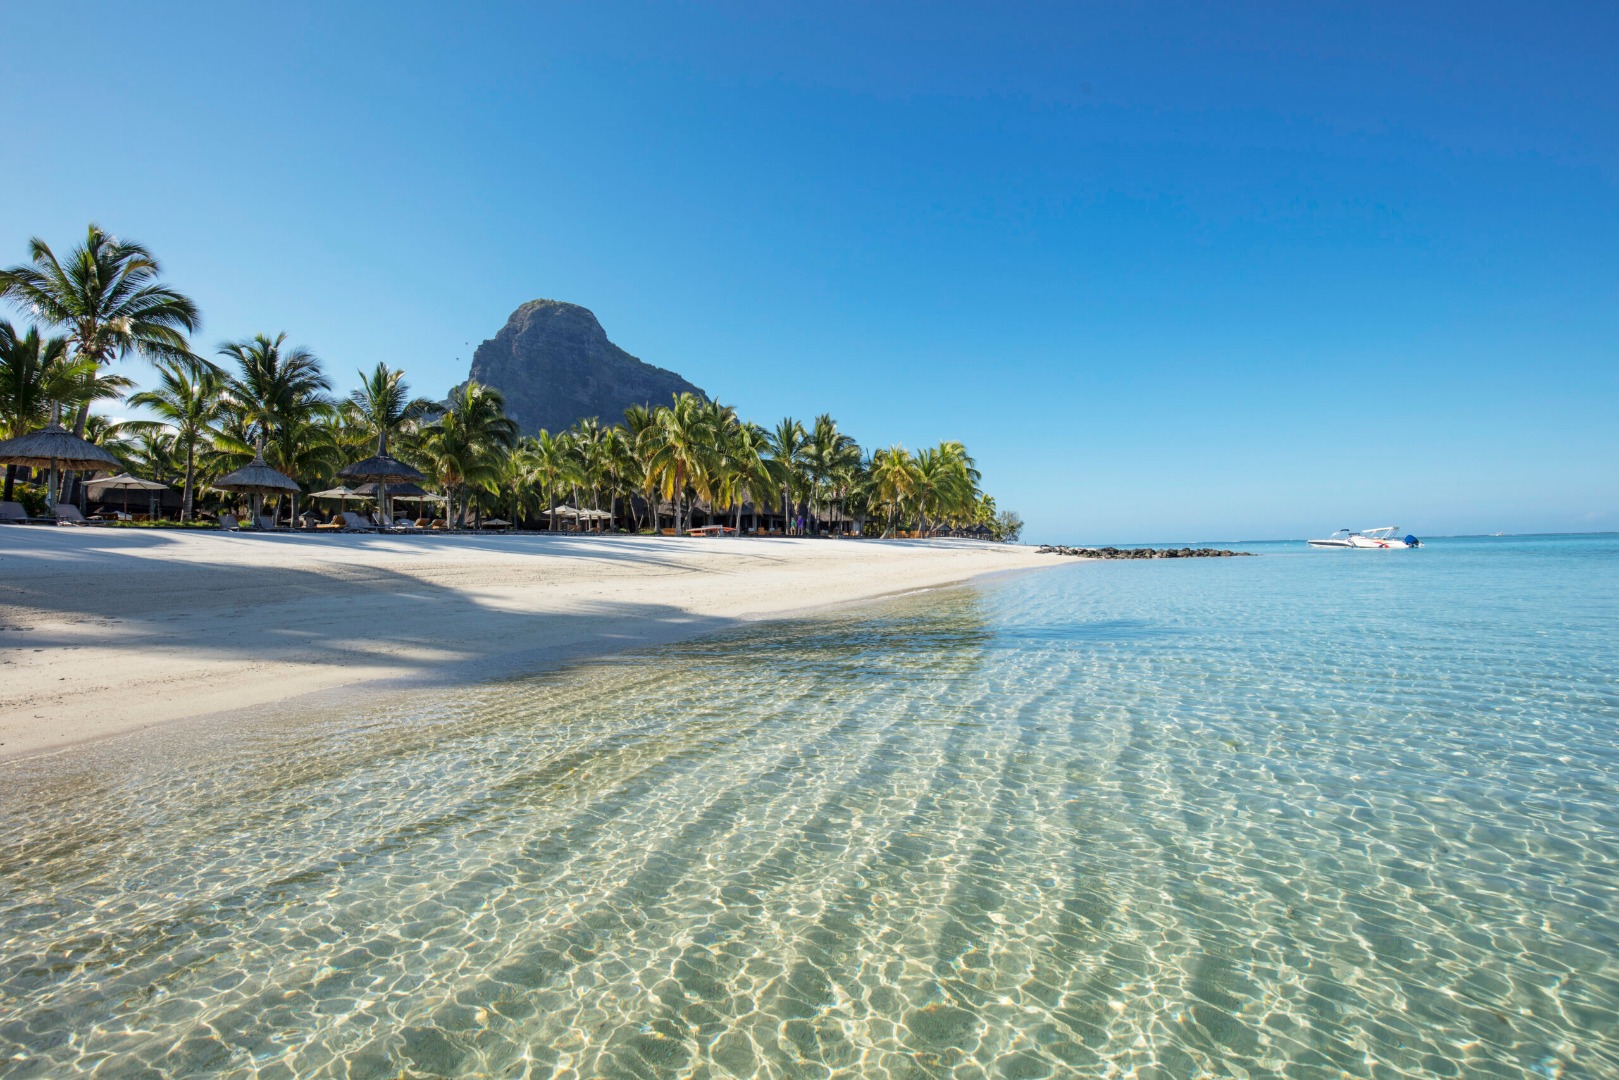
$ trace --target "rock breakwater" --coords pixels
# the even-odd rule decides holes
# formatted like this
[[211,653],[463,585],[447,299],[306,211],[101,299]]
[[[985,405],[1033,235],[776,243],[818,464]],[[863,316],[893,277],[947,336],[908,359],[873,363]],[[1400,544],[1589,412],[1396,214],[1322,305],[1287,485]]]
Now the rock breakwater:
[[1063,546],[1043,545],[1037,552],[1096,559],[1149,559],[1251,556],[1257,553],[1208,548],[1194,548],[1163,549],[1143,548],[1119,549],[1114,547],[1094,548],[1080,548]]

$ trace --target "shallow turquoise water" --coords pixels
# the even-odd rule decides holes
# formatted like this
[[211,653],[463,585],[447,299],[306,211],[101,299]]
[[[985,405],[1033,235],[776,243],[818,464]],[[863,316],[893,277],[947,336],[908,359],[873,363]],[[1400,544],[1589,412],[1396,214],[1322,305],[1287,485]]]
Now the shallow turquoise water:
[[1258,545],[1267,558],[1079,565],[476,687],[413,692],[320,714],[174,732],[0,767],[0,1075],[9,1076],[1068,1076],[1619,1076],[1619,536],[1437,541],[1418,553],[1311,552],[1298,545]]

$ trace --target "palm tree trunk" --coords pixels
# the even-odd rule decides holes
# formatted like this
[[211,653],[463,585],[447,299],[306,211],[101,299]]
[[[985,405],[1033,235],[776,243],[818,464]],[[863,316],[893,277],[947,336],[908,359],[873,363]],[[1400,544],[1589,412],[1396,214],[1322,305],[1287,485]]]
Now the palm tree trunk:
[[192,518],[195,447],[195,443],[188,444],[181,513],[181,522],[185,523]]
[[9,502],[13,500],[15,482],[18,466],[14,464],[9,464],[6,468],[3,495],[3,501]]

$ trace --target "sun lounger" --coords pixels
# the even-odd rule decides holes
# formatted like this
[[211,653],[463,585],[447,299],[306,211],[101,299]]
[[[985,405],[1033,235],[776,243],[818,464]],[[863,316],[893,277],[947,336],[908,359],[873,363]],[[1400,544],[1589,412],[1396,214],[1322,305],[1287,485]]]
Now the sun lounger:
[[23,524],[37,523],[54,521],[54,518],[33,518],[28,515],[26,509],[20,502],[0,502],[0,523]]
[[345,531],[376,532],[380,530],[380,526],[368,521],[358,513],[346,511],[341,514]]
[[93,524],[85,518],[76,506],[66,503],[57,506],[55,512],[57,523],[61,525],[88,526]]
[[240,526],[237,520],[233,515],[226,513],[220,513],[215,516],[219,527],[222,531],[240,531]]

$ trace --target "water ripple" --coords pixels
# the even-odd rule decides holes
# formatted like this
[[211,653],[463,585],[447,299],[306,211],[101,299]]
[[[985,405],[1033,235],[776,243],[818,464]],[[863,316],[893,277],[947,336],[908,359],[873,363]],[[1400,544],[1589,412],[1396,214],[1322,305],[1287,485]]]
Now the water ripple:
[[1598,1076],[1619,1074],[1619,762],[1612,737],[1619,717],[1619,570],[1611,543],[1438,544],[1403,561],[1281,556],[1214,563],[1079,566],[522,678],[109,744],[0,768],[0,1073],[8,1077],[114,1076],[975,1077],[1109,1076],[1174,1077]]

